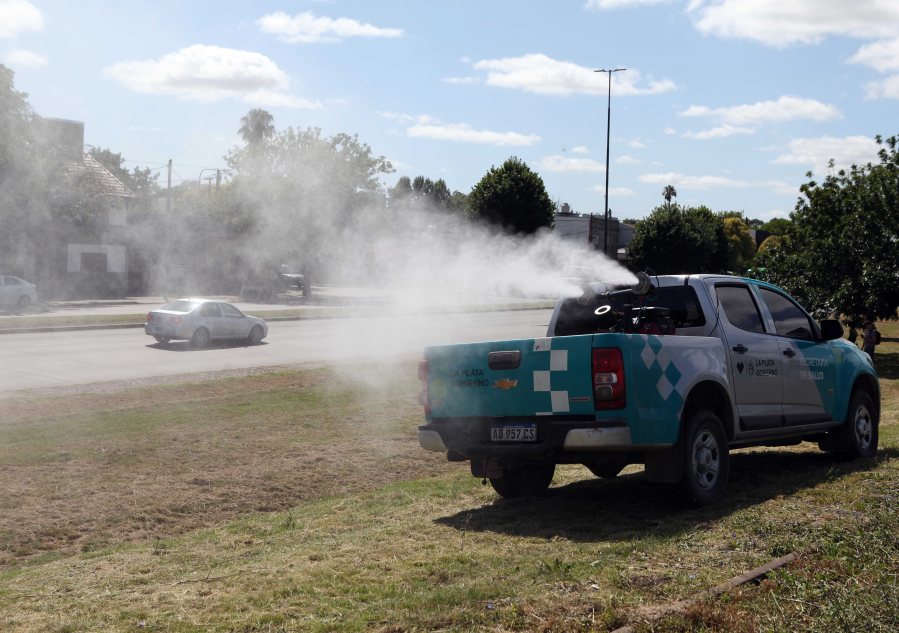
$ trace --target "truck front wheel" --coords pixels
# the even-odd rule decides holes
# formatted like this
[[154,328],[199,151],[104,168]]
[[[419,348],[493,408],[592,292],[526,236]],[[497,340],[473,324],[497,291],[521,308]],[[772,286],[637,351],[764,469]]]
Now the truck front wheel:
[[491,485],[498,494],[504,498],[515,498],[540,495],[546,492],[554,477],[555,463],[534,463],[506,469],[501,477],[489,479]]
[[729,476],[729,456],[727,440],[718,416],[709,410],[700,410],[692,415],[686,427],[682,438],[684,453],[684,473],[682,484],[687,499],[694,505],[705,506],[719,501],[725,493]]

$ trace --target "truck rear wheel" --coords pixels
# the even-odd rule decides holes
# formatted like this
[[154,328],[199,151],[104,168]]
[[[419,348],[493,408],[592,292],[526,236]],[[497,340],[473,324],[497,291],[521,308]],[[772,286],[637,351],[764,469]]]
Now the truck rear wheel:
[[498,494],[504,498],[516,498],[541,495],[548,489],[553,479],[555,467],[555,463],[535,463],[523,465],[515,468],[506,469],[500,478],[489,478],[490,484]]
[[687,499],[696,506],[704,506],[717,502],[723,497],[727,487],[729,475],[729,454],[727,440],[718,416],[709,410],[699,410],[691,416],[682,438],[684,454],[684,472],[682,480],[683,491]]

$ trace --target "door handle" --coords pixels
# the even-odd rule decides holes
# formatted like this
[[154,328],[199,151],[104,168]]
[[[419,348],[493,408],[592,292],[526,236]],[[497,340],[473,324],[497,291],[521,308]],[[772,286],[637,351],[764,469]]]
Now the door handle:
[[787,349],[783,351],[783,355],[787,356],[788,357],[794,357],[797,353],[791,349]]
[[744,346],[741,344],[738,345],[733,347],[732,350],[739,353],[742,354],[748,351],[748,348]]

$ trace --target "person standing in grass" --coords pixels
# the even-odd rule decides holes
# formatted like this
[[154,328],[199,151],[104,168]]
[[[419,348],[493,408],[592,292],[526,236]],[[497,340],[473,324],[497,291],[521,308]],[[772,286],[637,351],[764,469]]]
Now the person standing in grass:
[[869,321],[864,324],[865,330],[863,340],[863,351],[868,354],[873,362],[874,358],[875,347],[877,343],[877,333],[873,323]]

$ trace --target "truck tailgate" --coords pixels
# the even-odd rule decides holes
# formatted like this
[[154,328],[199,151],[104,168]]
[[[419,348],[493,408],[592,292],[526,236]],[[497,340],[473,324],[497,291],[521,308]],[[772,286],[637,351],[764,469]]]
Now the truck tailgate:
[[[482,417],[553,415],[557,416],[593,414],[591,355],[593,335],[515,340],[426,347],[424,355],[429,367],[429,392],[433,418]],[[493,357],[492,363],[487,359],[492,352],[510,352]]]

